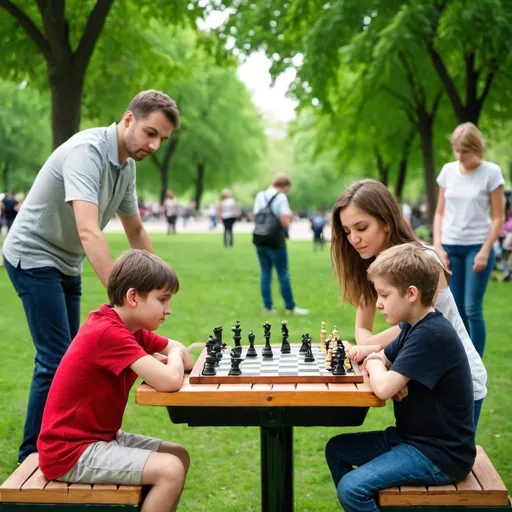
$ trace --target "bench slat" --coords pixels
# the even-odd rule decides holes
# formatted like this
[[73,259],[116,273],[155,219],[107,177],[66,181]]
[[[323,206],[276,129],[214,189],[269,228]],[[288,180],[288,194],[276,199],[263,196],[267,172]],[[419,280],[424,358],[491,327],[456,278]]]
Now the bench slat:
[[483,506],[508,506],[508,493],[504,483],[482,448],[477,446],[477,455],[473,469],[466,479],[453,485],[435,486],[426,487],[422,486],[405,486],[383,490],[379,492],[379,505],[384,506]]
[[0,487],[0,496],[6,490],[15,490],[20,491],[22,486],[38,468],[38,453],[33,453],[27,457],[23,463],[14,471]]
[[477,493],[483,490],[477,479],[476,479],[474,475],[472,471],[465,480],[458,482],[455,485],[458,491],[471,492]]

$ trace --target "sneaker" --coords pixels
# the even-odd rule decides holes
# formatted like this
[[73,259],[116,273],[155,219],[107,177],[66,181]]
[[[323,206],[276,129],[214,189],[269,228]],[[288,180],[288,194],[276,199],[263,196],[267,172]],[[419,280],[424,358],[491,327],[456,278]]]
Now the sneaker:
[[288,309],[285,310],[286,313],[299,315],[300,316],[304,316],[309,314],[309,310],[295,306],[292,310]]
[[278,311],[274,308],[264,308],[264,313],[276,314],[277,312]]

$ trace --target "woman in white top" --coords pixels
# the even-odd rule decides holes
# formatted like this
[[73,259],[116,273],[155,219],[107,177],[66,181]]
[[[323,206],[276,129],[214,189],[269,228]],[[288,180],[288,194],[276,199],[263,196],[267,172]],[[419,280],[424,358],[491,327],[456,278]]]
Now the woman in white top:
[[[355,331],[355,337],[357,345],[378,345],[384,347],[396,338],[400,331],[400,326],[395,326],[377,334],[373,334],[373,325],[376,312],[376,292],[371,282],[367,279],[366,270],[378,254],[387,248],[398,244],[414,242],[421,243],[404,217],[398,204],[389,190],[380,182],[373,180],[362,180],[351,185],[337,200],[332,210],[332,230],[331,257],[338,277],[343,298],[357,308]],[[455,302],[448,285],[449,274],[432,248],[424,246],[428,253],[439,262],[439,291],[434,306],[450,321],[461,340],[468,357],[472,375],[475,401],[474,419],[477,424],[482,402],[486,394],[487,373],[484,366],[470,339],[458,312]]]
[[235,200],[231,196],[229,189],[223,189],[220,196],[219,208],[218,215],[220,220],[222,220],[224,227],[224,234],[223,238],[224,242],[224,248],[233,247],[233,226],[238,217],[239,209],[238,205]]
[[[476,126],[471,123],[465,123],[458,126],[452,134],[451,142],[454,153],[457,160],[444,165],[438,177],[439,193],[434,222],[434,246],[446,266],[451,269],[453,277],[449,284],[460,314],[478,353],[482,358],[485,346],[486,330],[483,315],[483,299],[490,275],[494,267],[494,255],[493,246],[502,229],[504,221],[504,195],[503,188],[504,180],[500,167],[493,163],[482,160],[485,147],[485,140]],[[492,214],[492,223],[489,217],[489,208]]]

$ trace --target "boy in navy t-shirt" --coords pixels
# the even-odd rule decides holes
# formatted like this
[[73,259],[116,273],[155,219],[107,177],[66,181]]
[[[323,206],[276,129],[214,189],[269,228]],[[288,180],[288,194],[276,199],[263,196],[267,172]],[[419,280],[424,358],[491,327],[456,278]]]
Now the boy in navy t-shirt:
[[377,295],[377,306],[390,325],[401,325],[401,334],[382,351],[370,353],[363,364],[368,372],[373,391],[381,399],[397,397],[394,403],[396,425],[383,431],[339,435],[329,441],[326,448],[326,458],[337,489],[338,497],[346,512],[378,512],[375,498],[379,490],[400,485],[445,485],[461,480],[471,471],[476,453],[473,419],[473,391],[469,364],[462,344],[454,328],[433,306],[438,284],[439,272],[437,263],[420,248],[411,243],[393,247],[381,253],[368,269],[368,277],[373,282]]

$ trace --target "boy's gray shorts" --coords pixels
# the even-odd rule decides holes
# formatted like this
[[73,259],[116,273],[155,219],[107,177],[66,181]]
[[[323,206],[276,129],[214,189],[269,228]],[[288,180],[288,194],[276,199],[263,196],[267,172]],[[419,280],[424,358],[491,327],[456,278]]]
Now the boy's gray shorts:
[[56,480],[74,483],[95,484],[141,485],[142,471],[151,452],[156,452],[160,447],[162,440],[136,434],[127,433],[119,429],[115,440],[110,442],[99,441],[90,445],[81,456],[73,468]]

